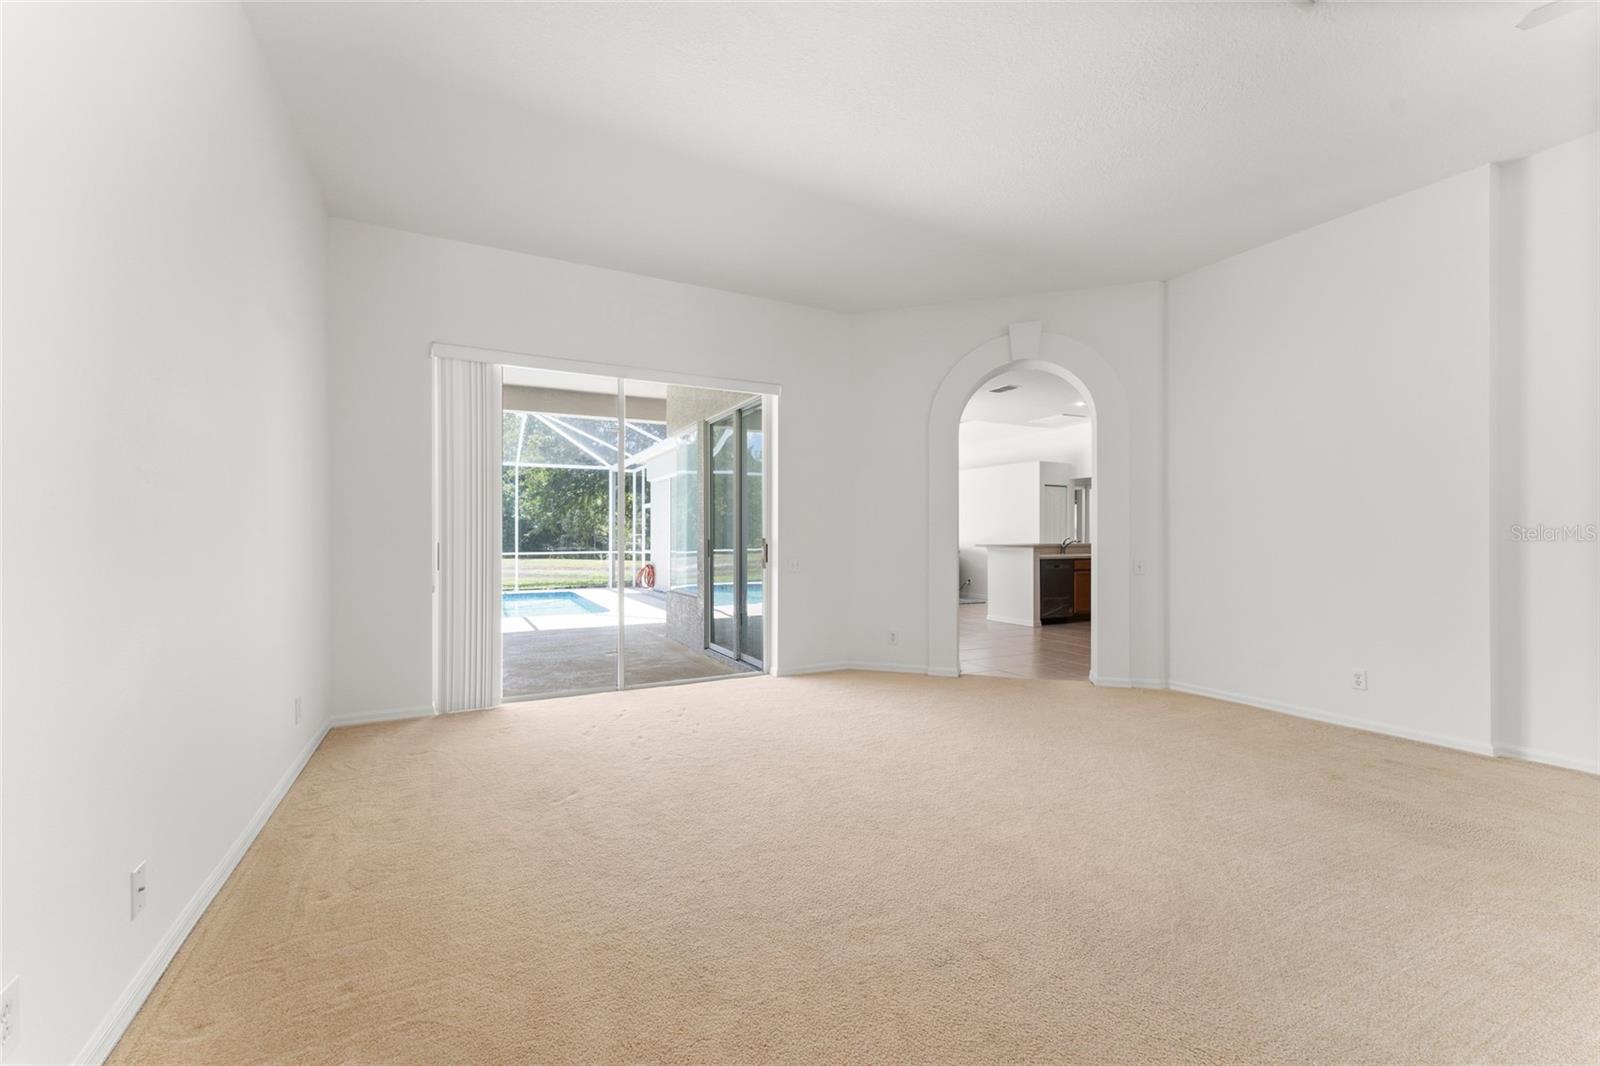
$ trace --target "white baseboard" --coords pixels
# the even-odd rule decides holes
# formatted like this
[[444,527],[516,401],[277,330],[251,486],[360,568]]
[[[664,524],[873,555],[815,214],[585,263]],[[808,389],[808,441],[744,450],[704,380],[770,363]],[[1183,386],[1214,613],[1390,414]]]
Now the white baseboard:
[[[850,660],[810,664],[797,668],[786,668],[780,676],[792,676],[852,670],[912,674],[943,678],[951,678],[962,676],[959,668],[955,668],[909,664]],[[1091,675],[1089,681],[1102,687],[1133,688],[1167,688],[1165,681],[1144,679],[1106,678]],[[337,719],[335,724],[345,724]]]
[[780,677],[798,676],[847,670],[856,668],[853,663],[838,661],[807,664],[797,667],[785,666],[775,675]]
[[148,956],[75,1060],[87,1066],[99,1066],[112,1051],[180,947],[243,857],[327,734],[328,728],[324,727],[297,756],[275,784],[245,827]]
[[1037,622],[1032,620],[1005,617],[993,614],[987,615],[987,621],[1019,626],[1029,628],[1040,628]]
[[1171,680],[1168,687],[1172,690],[1359,730],[1411,740],[1479,755],[1491,756],[1496,753],[1489,744],[1427,731],[1411,729],[1378,721],[1328,713],[1319,710]]
[[889,663],[885,662],[858,662],[851,663],[846,669],[865,671],[928,675],[930,670],[926,665],[920,664]]
[[957,676],[955,672],[946,672],[939,668],[931,668],[918,664],[891,663],[850,660],[809,664],[796,668],[785,668],[780,676],[798,676],[828,672],[855,671],[883,672],[945,677]]
[[334,728],[378,722],[391,721],[433,716],[435,712],[431,706],[352,712],[334,715],[330,722],[330,728]]
[[1502,745],[1495,745],[1494,754],[1593,774],[1600,775],[1600,760],[1587,760],[1518,745]]

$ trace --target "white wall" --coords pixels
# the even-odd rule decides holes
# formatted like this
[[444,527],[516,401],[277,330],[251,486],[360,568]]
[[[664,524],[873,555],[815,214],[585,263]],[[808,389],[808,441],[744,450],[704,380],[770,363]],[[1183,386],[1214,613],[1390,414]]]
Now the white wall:
[[[1595,674],[1600,652],[1600,575],[1591,528],[1600,518],[1597,451],[1597,363],[1600,359],[1596,304],[1600,296],[1600,218],[1600,135],[1593,135],[1497,168],[1497,248],[1499,327],[1494,389],[1495,509],[1492,536],[1496,567],[1494,588],[1496,745],[1506,752],[1600,772],[1600,689]],[[1514,527],[1579,527],[1578,539],[1518,538]]]
[[846,653],[837,613],[851,552],[848,524],[836,507],[863,442],[841,415],[845,343],[844,320],[835,313],[338,220],[330,226],[329,323],[336,495],[333,508],[335,713],[349,715],[426,709],[431,702],[431,514],[429,345],[444,342],[558,358],[780,385],[778,512],[772,564],[781,568],[777,625],[784,672],[833,661]]
[[929,663],[927,628],[929,598],[927,533],[929,416],[942,379],[969,353],[1006,332],[1010,324],[1038,321],[1046,334],[1064,335],[1088,346],[1108,363],[1125,389],[1129,411],[1131,558],[1143,564],[1145,573],[1132,578],[1129,608],[1131,645],[1126,656],[1131,678],[1142,683],[1164,683],[1166,672],[1165,590],[1162,569],[1164,524],[1163,371],[1163,286],[1156,282],[863,314],[850,318],[854,364],[850,384],[859,404],[852,422],[861,432],[852,453],[856,483],[855,555],[850,606],[853,660],[907,669],[924,669]]
[[[1491,174],[1485,166],[1180,277],[1169,283],[1168,357],[1171,617],[1171,678],[1174,685],[1370,726],[1376,729],[1482,751],[1489,750],[1489,386],[1491,335]],[[1370,691],[1353,690],[1352,671],[1369,671]]]
[[[250,831],[254,818],[324,727],[327,635],[326,414],[322,330],[324,212],[239,9],[212,5],[7,5],[4,45],[4,536],[3,980],[21,976],[21,1042],[8,1061],[59,1063],[96,1050],[95,1035],[113,1036],[118,998],[155,965]],[[129,919],[129,870],[148,862],[148,906]],[[305,697],[304,720],[293,723],[294,696]]]
[[1041,463],[1034,461],[1013,463],[976,469],[963,469],[960,473],[960,524],[958,528],[958,543],[964,548],[983,543],[1035,543],[1040,535],[1040,513],[1042,478]]

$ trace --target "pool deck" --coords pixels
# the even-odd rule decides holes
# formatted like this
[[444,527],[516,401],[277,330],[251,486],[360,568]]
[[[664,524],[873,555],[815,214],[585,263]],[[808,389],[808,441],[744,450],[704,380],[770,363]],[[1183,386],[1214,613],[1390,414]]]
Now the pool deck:
[[[607,689],[617,684],[617,590],[590,587],[586,589],[542,590],[581,597],[601,610],[572,609],[570,613],[502,617],[503,653],[503,686],[508,700]],[[666,635],[665,594],[657,590],[629,589],[626,593],[624,640],[627,652],[627,684],[634,685],[704,679],[755,672],[755,668],[706,649],[690,648]]]

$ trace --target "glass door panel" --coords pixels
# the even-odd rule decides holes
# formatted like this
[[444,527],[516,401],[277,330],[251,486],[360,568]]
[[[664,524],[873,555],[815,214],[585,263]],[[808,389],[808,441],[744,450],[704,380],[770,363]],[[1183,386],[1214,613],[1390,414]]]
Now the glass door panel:
[[762,406],[759,402],[739,412],[742,470],[741,485],[743,492],[739,508],[741,513],[743,556],[741,587],[739,650],[741,658],[759,665],[764,657],[764,581],[767,563],[767,543],[764,530],[764,443]]
[[725,654],[736,657],[738,646],[738,614],[737,605],[739,538],[737,519],[737,475],[739,444],[736,429],[736,414],[731,413],[707,424],[709,467],[707,514],[707,548],[710,566],[710,645]]
[[501,602],[502,686],[505,701],[609,689],[617,687],[616,490],[617,453],[614,432],[618,385],[615,378],[507,366],[503,368],[502,423],[502,579]]
[[624,541],[623,684],[628,687],[702,679],[749,672],[753,666],[739,660],[739,562],[742,533],[735,491],[742,435],[730,406],[749,402],[747,394],[631,380],[624,383]]
[[502,488],[502,616],[503,684],[506,701],[722,676],[759,670],[764,657],[765,541],[764,509],[766,463],[762,400],[751,394],[504,366]]

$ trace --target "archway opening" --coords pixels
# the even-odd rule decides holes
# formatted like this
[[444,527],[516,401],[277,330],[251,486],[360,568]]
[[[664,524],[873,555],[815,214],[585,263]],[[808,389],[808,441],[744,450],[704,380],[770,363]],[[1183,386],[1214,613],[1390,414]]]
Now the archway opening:
[[928,445],[929,466],[927,583],[926,587],[928,672],[939,677],[962,673],[960,633],[961,560],[959,540],[959,425],[969,401],[992,379],[1013,371],[1045,371],[1071,384],[1089,413],[1093,481],[1087,504],[1090,558],[1088,680],[1101,685],[1130,686],[1132,607],[1130,429],[1127,393],[1115,369],[1095,350],[1075,339],[1043,331],[1039,322],[1013,324],[1005,333],[969,352],[950,369],[936,391],[930,411]]
[[1090,676],[1093,624],[1094,408],[1085,386],[1060,367],[998,367],[973,390],[960,413],[957,441],[958,650],[960,674],[1055,680],[1087,680]]

